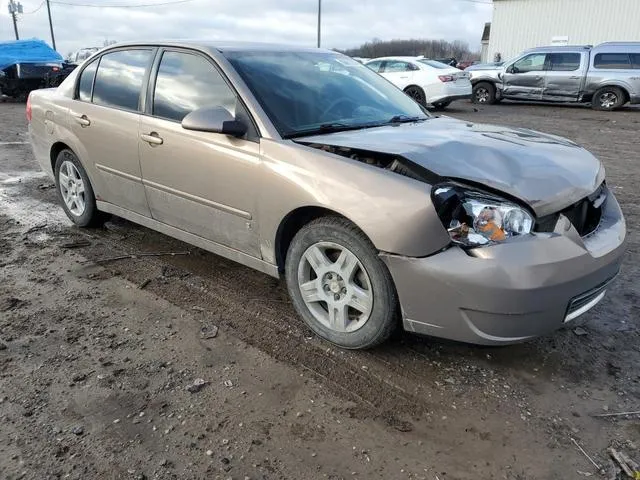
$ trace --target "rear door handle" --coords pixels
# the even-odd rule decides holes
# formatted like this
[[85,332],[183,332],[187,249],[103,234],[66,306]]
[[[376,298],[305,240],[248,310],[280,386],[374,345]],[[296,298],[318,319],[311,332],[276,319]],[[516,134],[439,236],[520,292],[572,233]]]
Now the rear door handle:
[[580,79],[583,77],[577,76],[570,76],[569,79],[578,80],[576,79]]
[[163,143],[163,139],[159,136],[157,132],[151,132],[148,134],[141,134],[140,137],[142,140],[148,143],[153,146],[154,145],[162,145]]
[[402,76],[399,78],[403,79],[407,79],[410,77],[406,76]]
[[82,127],[87,127],[91,125],[91,121],[89,119],[86,115],[83,115],[79,116],[75,116],[75,119],[78,124]]

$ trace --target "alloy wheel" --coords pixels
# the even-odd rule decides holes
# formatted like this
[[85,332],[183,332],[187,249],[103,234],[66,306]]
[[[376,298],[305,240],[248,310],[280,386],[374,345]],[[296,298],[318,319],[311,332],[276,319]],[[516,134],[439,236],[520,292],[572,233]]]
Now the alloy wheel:
[[412,87],[406,90],[406,94],[413,99],[418,103],[422,105],[425,102],[423,94],[418,88]]
[[478,103],[487,103],[489,99],[489,91],[485,88],[478,88],[476,91],[475,96],[477,104]]
[[66,160],[60,165],[59,174],[59,184],[62,197],[69,211],[75,216],[80,217],[84,213],[86,206],[85,186],[81,176],[77,168],[71,161]]
[[616,105],[618,98],[616,94],[612,92],[604,92],[604,93],[600,95],[599,101],[602,108],[609,109]]
[[352,332],[362,327],[370,317],[374,302],[372,285],[368,273],[353,252],[341,245],[331,242],[319,242],[310,246],[301,257],[298,267],[298,285],[304,302],[312,315],[327,328],[341,333]]

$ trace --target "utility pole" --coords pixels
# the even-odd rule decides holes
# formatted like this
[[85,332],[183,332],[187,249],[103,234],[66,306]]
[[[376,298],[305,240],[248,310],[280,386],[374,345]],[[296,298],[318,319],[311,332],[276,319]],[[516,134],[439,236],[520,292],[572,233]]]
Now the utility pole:
[[52,19],[51,15],[50,2],[49,0],[46,0],[48,15],[50,30],[52,42],[53,50],[56,50],[56,45],[55,41],[54,32],[52,24]]
[[17,15],[23,13],[23,8],[21,3],[19,2],[16,3],[14,0],[9,0],[8,7],[9,14],[11,15],[13,23],[16,40],[19,40],[19,35],[17,25]]
[[318,8],[317,29],[317,47],[320,48],[321,44],[321,8],[322,0],[318,0]]

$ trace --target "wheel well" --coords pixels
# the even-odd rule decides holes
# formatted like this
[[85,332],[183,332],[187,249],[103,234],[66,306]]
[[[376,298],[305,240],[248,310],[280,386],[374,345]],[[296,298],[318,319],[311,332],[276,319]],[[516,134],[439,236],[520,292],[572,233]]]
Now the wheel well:
[[57,142],[52,145],[50,153],[50,158],[52,170],[55,174],[55,165],[57,158],[57,157],[62,150],[66,149],[70,149],[68,145],[67,145],[62,142]]
[[614,85],[606,85],[599,87],[596,91],[596,92],[604,88],[616,88],[622,91],[622,92],[624,96],[625,103],[629,101],[630,99],[630,95],[626,88],[623,87],[618,85],[612,84]]
[[479,80],[475,82],[472,82],[472,87],[474,87],[482,83],[486,84],[496,89],[496,87],[495,83],[489,80]]
[[424,89],[418,85],[412,84],[405,87],[403,91],[405,92],[410,88],[417,88],[423,91],[424,91]]
[[345,217],[334,211],[321,207],[301,207],[289,213],[281,222],[278,228],[276,235],[275,247],[276,261],[279,271],[283,272],[288,249],[293,239],[299,230],[312,221],[325,216],[332,216]]

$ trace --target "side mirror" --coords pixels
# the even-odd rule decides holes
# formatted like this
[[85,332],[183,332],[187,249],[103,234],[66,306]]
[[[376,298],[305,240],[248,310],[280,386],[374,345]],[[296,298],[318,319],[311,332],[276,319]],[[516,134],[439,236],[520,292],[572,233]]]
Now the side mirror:
[[195,110],[185,116],[181,123],[182,127],[187,130],[200,131],[204,132],[219,133],[236,137],[241,137],[247,133],[247,125],[240,121],[235,119],[231,113],[223,107],[218,106],[216,107],[207,107]]

